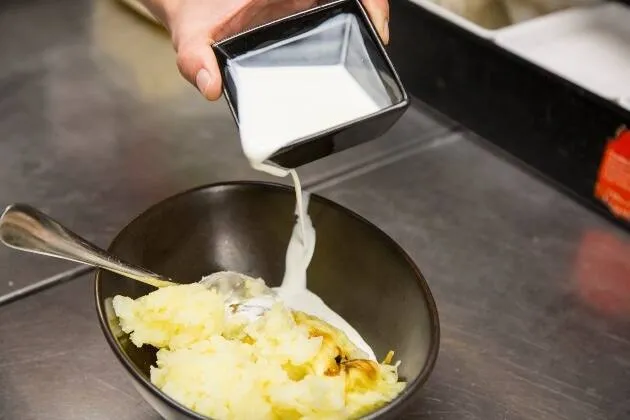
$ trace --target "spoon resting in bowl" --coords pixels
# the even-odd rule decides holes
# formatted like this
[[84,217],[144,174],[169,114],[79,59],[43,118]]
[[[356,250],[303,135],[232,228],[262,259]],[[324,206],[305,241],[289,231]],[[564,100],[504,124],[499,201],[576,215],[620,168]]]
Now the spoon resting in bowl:
[[[0,241],[10,248],[71,261],[103,269],[158,288],[173,286],[178,284],[169,278],[124,261],[112,255],[71,231],[49,216],[26,204],[13,204],[7,207],[0,218]],[[257,288],[254,296],[248,284],[249,277],[234,272],[219,272],[203,278],[200,282],[210,289],[213,289],[227,297],[225,303],[232,313],[245,316],[253,321],[271,308],[277,297],[274,291],[262,283]]]

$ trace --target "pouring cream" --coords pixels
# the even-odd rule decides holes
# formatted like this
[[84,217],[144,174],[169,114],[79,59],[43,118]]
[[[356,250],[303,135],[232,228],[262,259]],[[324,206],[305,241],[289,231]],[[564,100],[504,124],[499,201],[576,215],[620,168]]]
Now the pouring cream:
[[345,333],[352,342],[365,353],[368,358],[376,361],[376,357],[372,349],[356,330],[338,314],[325,304],[322,299],[307,288],[307,270],[313,256],[316,242],[316,234],[310,217],[307,212],[310,195],[306,192],[302,192],[301,184],[297,172],[258,162],[251,165],[256,169],[276,176],[283,177],[291,174],[296,194],[296,207],[295,212],[297,219],[287,249],[285,260],[285,272],[281,286],[274,289],[280,298],[288,307],[317,317],[327,322]]
[[297,218],[287,250],[285,272],[282,284],[276,291],[288,307],[316,316],[343,331],[354,344],[366,353],[367,357],[376,361],[374,353],[370,347],[355,329],[339,315],[326,305],[323,300],[307,289],[307,270],[315,250],[316,236],[312,222],[306,211],[309,199],[308,194],[303,194],[297,171],[285,169],[265,162],[275,153],[298,139],[317,132],[378,111],[379,107],[341,65],[330,66],[263,67],[245,67],[237,65],[231,70],[239,85],[238,98],[239,129],[243,151],[254,169],[279,177],[292,176],[296,194],[296,211]]
[[[287,250],[285,272],[281,286],[275,289],[281,299],[291,308],[318,317],[344,332],[355,345],[367,354],[371,360],[376,360],[373,350],[353,327],[339,315],[326,305],[322,299],[307,288],[307,269],[313,255],[316,241],[315,229],[307,212],[309,197],[308,193],[302,194],[300,184],[295,171],[291,171],[294,178],[297,202],[296,209],[297,218]],[[302,201],[302,207],[298,204]]]

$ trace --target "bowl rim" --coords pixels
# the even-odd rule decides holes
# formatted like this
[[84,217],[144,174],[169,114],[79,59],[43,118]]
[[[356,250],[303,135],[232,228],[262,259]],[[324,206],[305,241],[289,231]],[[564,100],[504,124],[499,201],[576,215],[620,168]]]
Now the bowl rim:
[[[381,415],[401,411],[419,388],[426,383],[434,368],[437,361],[440,345],[440,331],[439,316],[436,303],[425,278],[413,260],[402,247],[395,240],[373,223],[346,207],[318,194],[312,193],[310,199],[331,207],[369,226],[383,241],[394,249],[405,260],[412,270],[426,301],[429,314],[431,330],[429,348],[427,359],[422,369],[413,381],[409,382],[405,388],[396,398],[377,410],[363,417],[364,420],[377,420]],[[106,271],[99,269],[95,273],[94,288],[95,303],[100,326],[108,344],[118,359],[135,381],[140,384],[155,397],[164,402],[173,409],[194,419],[201,420],[207,420],[212,419],[195,412],[176,401],[151,383],[127,357],[119,346],[109,326],[105,310],[101,302],[100,286],[101,282],[101,275]],[[169,203],[176,201],[183,196],[190,195],[210,190],[222,190],[252,188],[259,188],[294,193],[292,186],[266,181],[228,181],[202,185],[188,189],[159,201],[140,213],[125,225],[116,235],[107,248],[109,252],[119,243],[124,233],[136,222],[140,219],[150,215]]]

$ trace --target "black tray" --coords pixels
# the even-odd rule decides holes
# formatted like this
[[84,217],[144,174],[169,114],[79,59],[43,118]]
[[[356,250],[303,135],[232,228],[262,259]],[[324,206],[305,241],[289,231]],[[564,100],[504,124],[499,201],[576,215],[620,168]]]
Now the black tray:
[[623,125],[630,127],[630,112],[540,67],[457,25],[406,0],[393,0],[391,6],[391,42],[388,52],[408,92],[430,106],[501,149],[579,200],[629,230],[630,222],[614,216],[594,195],[596,181],[606,144]]

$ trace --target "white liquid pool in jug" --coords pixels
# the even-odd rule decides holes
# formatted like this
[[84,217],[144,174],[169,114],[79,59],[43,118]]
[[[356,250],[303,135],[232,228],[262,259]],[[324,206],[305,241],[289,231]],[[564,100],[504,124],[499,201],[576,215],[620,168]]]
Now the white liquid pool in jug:
[[376,103],[342,65],[326,66],[264,67],[244,67],[236,65],[232,73],[238,86],[237,96],[239,128],[243,150],[249,160],[255,162],[262,162],[279,150],[297,140],[324,130],[371,114],[381,110]]

